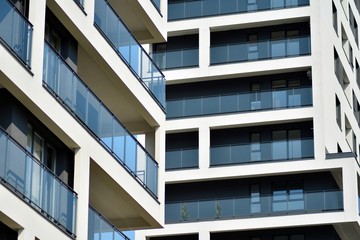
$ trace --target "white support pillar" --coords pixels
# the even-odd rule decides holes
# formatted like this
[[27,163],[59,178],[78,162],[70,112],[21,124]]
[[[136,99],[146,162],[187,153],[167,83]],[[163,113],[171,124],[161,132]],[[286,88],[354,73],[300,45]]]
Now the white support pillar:
[[202,240],[210,240],[210,235],[209,231],[201,230],[203,231],[199,231],[199,238],[197,239]]
[[38,84],[42,85],[43,61],[42,62],[43,56],[44,42],[45,24],[46,0],[39,0],[35,1],[30,1],[29,8],[29,20],[33,26],[31,52],[31,70],[34,75],[34,80],[39,81]]
[[[159,165],[158,174],[158,200],[163,206],[165,202],[165,144],[166,132],[164,127],[158,127],[155,131],[155,158]],[[164,219],[165,213],[164,208],[165,207],[161,208],[161,212],[160,216],[161,216],[160,222],[163,226],[164,224]],[[160,125],[163,126],[164,124]]]
[[90,157],[88,153],[83,149],[77,149],[75,153],[74,182],[74,190],[78,195],[77,206],[76,227],[76,231],[77,239],[88,239],[88,223],[89,201],[90,175]]
[[210,162],[210,130],[208,126],[201,126],[199,129],[199,168],[204,170],[209,168]]
[[355,164],[356,164],[354,160],[351,164],[346,164],[343,168],[342,175],[343,173],[343,191],[344,207],[344,211],[347,216],[351,219],[356,219],[358,215],[358,198],[357,173]]
[[208,67],[210,64],[210,31],[209,27],[201,27],[199,30],[199,65],[200,69],[204,69]]
[[87,15],[86,18],[88,22],[92,25],[93,25],[95,18],[95,0],[84,0],[84,11],[85,11]]
[[29,230],[31,229],[22,229],[18,231],[18,238],[16,239],[21,240],[33,240],[38,239],[34,237],[36,236]]

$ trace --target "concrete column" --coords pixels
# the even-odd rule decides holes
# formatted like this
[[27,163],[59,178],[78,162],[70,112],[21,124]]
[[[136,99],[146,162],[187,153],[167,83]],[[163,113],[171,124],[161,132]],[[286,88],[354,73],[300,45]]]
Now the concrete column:
[[29,230],[31,229],[22,229],[18,231],[18,238],[16,239],[21,240],[34,240],[39,238],[35,238],[35,235]]
[[[155,158],[159,165],[158,174],[158,199],[160,203],[160,204],[164,205],[165,201],[165,150],[164,152],[165,146],[165,140],[166,132],[164,127],[159,127],[155,130]],[[164,225],[164,217],[165,215],[164,208],[165,207],[161,208],[161,212],[160,217],[161,215],[160,223]],[[164,126],[164,124],[161,124],[161,126]]]
[[201,27],[199,30],[199,65],[200,69],[205,68],[207,68],[210,64],[210,31],[209,27]]
[[205,169],[209,168],[210,162],[210,130],[208,126],[201,126],[199,129],[199,168],[201,169]]
[[92,25],[93,25],[95,13],[95,0],[84,0],[84,9],[87,15],[86,19],[87,19],[88,22]]
[[357,217],[359,212],[358,205],[358,192],[357,173],[355,163],[356,165],[355,160],[350,164],[346,164],[343,168],[342,175],[343,173],[343,186],[344,206],[344,210],[347,216],[348,216],[353,219]]
[[89,199],[90,177],[90,157],[88,153],[83,149],[77,149],[75,153],[74,179],[74,191],[78,194],[76,224],[76,231],[77,239],[88,239],[88,221]]
[[155,156],[155,132],[147,132],[145,135],[145,147],[148,152],[153,156]]
[[29,20],[33,26],[32,40],[31,57],[31,70],[34,75],[34,81],[37,81],[37,84],[42,84],[43,60],[42,62],[43,56],[44,42],[45,22],[46,0],[39,0],[35,1],[29,1]]
[[199,238],[197,239],[202,240],[210,240],[210,233],[207,231],[204,230],[199,232]]

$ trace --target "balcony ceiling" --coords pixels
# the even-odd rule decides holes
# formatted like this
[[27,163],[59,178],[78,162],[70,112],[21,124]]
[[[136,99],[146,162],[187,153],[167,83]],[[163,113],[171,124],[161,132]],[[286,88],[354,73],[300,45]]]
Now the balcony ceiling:
[[[127,230],[142,229],[157,226],[156,222],[139,204],[136,199],[134,199],[119,185],[99,166],[95,162],[91,161],[90,174],[90,204],[115,226],[120,230]],[[130,174],[128,179],[124,179],[124,181],[132,181]],[[143,194],[149,194],[144,188]]]
[[[137,40],[141,43],[146,43],[161,42],[165,41],[165,40],[158,28],[160,26],[156,26],[153,18],[143,7],[143,6],[139,3],[143,1],[135,0],[110,0],[108,1],[113,8],[125,23],[126,25],[135,36]],[[160,17],[160,14],[158,14],[156,9],[149,0],[145,0],[150,2],[151,6],[153,7],[156,12],[156,17]]]

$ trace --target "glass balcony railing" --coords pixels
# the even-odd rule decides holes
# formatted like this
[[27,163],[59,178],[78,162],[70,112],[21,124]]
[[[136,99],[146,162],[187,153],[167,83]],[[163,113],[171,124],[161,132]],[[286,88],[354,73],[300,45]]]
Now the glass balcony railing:
[[155,197],[157,196],[158,167],[157,163],[136,139],[116,118],[80,79],[53,49],[45,42],[44,53],[44,62],[43,81],[44,85],[65,107],[76,119],[80,121],[85,128],[103,145],[124,168],[142,184],[149,193]]
[[292,0],[288,1],[280,0],[247,1],[243,0],[189,0],[174,0],[168,2],[168,17],[169,21],[173,20],[177,20],[202,17],[224,15],[228,14],[241,13],[245,13],[249,12],[270,10],[277,9],[291,8],[309,5],[309,0]]
[[254,61],[268,59],[282,58],[299,56],[304,55],[308,55],[311,53],[310,40],[310,36],[305,36],[301,37],[294,37],[285,39],[277,40],[270,40],[254,42],[238,43],[226,44],[218,45],[214,45],[210,47],[210,65],[229,63],[248,61]]
[[228,113],[243,112],[263,110],[278,109],[311,106],[312,104],[312,87],[301,87],[303,88],[279,89],[266,91],[252,92],[242,92],[238,93],[196,97],[167,100],[167,119],[197,116],[210,115]]
[[95,0],[95,25],[100,32],[119,55],[135,76],[143,85],[154,98],[161,107],[165,110],[165,77],[147,53],[137,41],[119,17],[108,3],[107,0]]
[[152,54],[152,56],[155,62],[159,68],[163,70],[168,69],[182,68],[191,67],[195,67],[199,65],[199,50],[198,48],[194,48],[192,49],[183,49],[171,51],[161,52],[156,52]]
[[0,0],[0,36],[1,42],[5,43],[14,54],[30,69],[31,61],[31,55],[32,35],[33,27],[31,23],[20,13],[14,5],[7,0]]
[[91,207],[89,207],[88,238],[90,240],[98,240],[102,239],[111,240],[130,240],[125,234],[120,231],[107,220],[102,216],[94,209]]
[[161,5],[161,0],[151,0],[151,1],[159,12],[161,12],[161,6],[160,3]]
[[14,140],[0,127],[0,181],[17,195],[20,195],[23,200],[40,212],[51,221],[58,225],[61,229],[65,231],[69,234],[75,236],[76,211],[77,205],[77,194],[68,186],[64,183],[50,170],[44,165],[37,160]]
[[84,8],[84,0],[74,0],[76,4],[77,3],[83,10]]
[[171,223],[188,222],[214,220],[255,217],[276,216],[290,214],[302,214],[329,211],[338,211],[343,210],[343,193],[339,190],[325,190],[321,191],[307,192],[302,191],[292,195],[287,194],[261,195],[254,196],[213,199],[176,202],[170,202],[165,204],[165,223]]
[[198,167],[198,148],[182,148],[180,149],[176,149],[166,150],[166,162],[165,166],[166,170],[179,169],[183,169],[194,168]]
[[314,139],[292,139],[294,140],[289,140],[265,142],[257,142],[241,144],[237,144],[217,146],[210,146],[210,166],[225,165],[229,165],[249,163],[254,163],[268,161],[274,161],[297,160],[314,157]]

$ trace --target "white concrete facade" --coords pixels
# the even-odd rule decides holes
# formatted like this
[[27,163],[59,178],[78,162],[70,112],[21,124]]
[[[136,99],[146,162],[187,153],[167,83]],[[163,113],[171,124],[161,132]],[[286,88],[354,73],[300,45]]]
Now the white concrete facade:
[[[274,232],[293,227],[302,228],[325,225],[334,227],[339,238],[343,240],[354,240],[360,238],[359,196],[359,148],[360,126],[356,116],[356,99],[360,98],[359,71],[360,51],[357,41],[359,33],[357,27],[353,34],[351,25],[355,19],[355,27],[360,21],[359,6],[357,1],[349,0],[310,0],[306,6],[245,12],[211,16],[187,18],[169,21],[167,27],[168,37],[183,36],[193,34],[198,36],[198,66],[168,69],[164,70],[167,80],[167,86],[178,86],[194,83],[198,86],[209,81],[219,82],[235,78],[240,80],[252,77],[301,71],[309,71],[312,87],[312,105],[298,108],[274,109],[262,111],[236,112],[232,113],[182,117],[167,119],[164,127],[167,135],[191,132],[198,133],[198,165],[189,169],[172,169],[165,172],[165,185],[170,187],[178,185],[195,186],[200,182],[212,184],[217,181],[229,181],[233,179],[248,179],[267,178],[276,179],[276,176],[322,172],[328,171],[332,173],[343,193],[343,210],[334,212],[311,213],[257,217],[244,217],[237,219],[226,219],[196,220],[171,223],[165,223],[164,229],[136,231],[136,240],[172,240],[191,235],[195,237],[187,239],[212,240],[215,234],[238,232],[251,232],[252,236],[260,236],[260,232],[267,230]],[[311,121],[313,125],[314,151],[314,158],[298,161],[287,161],[217,166],[211,166],[212,131],[222,129],[250,128],[266,125],[285,124],[305,121]],[[232,30],[261,28],[265,29],[275,25],[284,25],[298,22],[307,22],[310,28],[311,54],[297,57],[215,64],[211,64],[212,33]],[[345,84],[340,84],[335,73],[335,63],[334,48],[342,64],[347,77]],[[355,157],[341,157],[343,153],[353,152]],[[238,5],[253,2],[260,4],[261,1],[238,1]],[[340,103],[340,114],[337,110],[335,95]],[[341,119],[339,127],[336,119],[337,113]],[[338,155],[339,159],[330,159],[332,154]],[[165,192],[165,199],[174,199]],[[193,189],[189,195],[193,196],[197,190]],[[185,201],[198,201],[189,197]],[[337,25],[337,33],[334,28],[333,23]],[[171,3],[176,1],[169,1],[169,13]],[[335,6],[337,16],[333,15]],[[216,239],[230,239],[226,237]]]
[[[49,239],[93,239],[95,236],[88,236],[89,214],[89,205],[97,210],[101,216],[109,221],[120,230],[132,230],[159,227],[163,225],[164,215],[162,204],[164,197],[164,171],[163,167],[164,160],[165,132],[163,128],[165,121],[165,114],[162,108],[139,77],[137,77],[94,25],[95,17],[95,0],[75,1],[40,0],[20,1],[1,0],[0,5],[4,12],[2,16],[6,19],[8,6],[13,9],[8,11],[18,17],[21,10],[14,9],[24,1],[27,10],[23,13],[33,27],[32,37],[30,42],[31,56],[31,63],[27,65],[23,63],[6,40],[8,32],[1,33],[0,54],[0,90],[10,94],[73,153],[70,187],[77,197],[76,207],[73,213],[76,217],[74,231],[66,231],[43,209],[32,206],[21,194],[14,193],[11,187],[5,187],[9,183],[2,174],[0,213],[0,222],[17,233],[20,240]],[[46,16],[50,11],[76,41],[77,49],[76,55],[77,63],[73,66],[70,59],[64,59],[72,68],[74,76],[78,76],[98,98],[101,104],[111,111],[111,115],[125,126],[131,135],[142,134],[147,136],[143,148],[139,142],[131,156],[143,160],[145,153],[145,167],[139,165],[135,168],[145,168],[145,175],[139,175],[134,169],[126,168],[127,163],[120,164],[113,151],[108,149],[80,120],[59,101],[60,97],[56,97],[44,88],[44,49],[45,29],[50,24]],[[137,21],[127,26],[140,43],[149,43],[162,41],[167,38],[165,32],[167,7],[166,2],[161,0],[160,10],[150,1],[145,0],[133,1],[123,0],[121,3],[126,12],[116,12],[124,22]],[[155,161],[154,165],[157,172],[147,175],[150,155]],[[7,141],[14,137],[7,126],[2,126],[9,136],[1,135]],[[0,115],[5,118],[6,112],[0,111]],[[96,232],[101,233],[101,229],[92,229]],[[56,31],[61,26],[52,26]],[[151,188],[146,185],[151,182]]]

